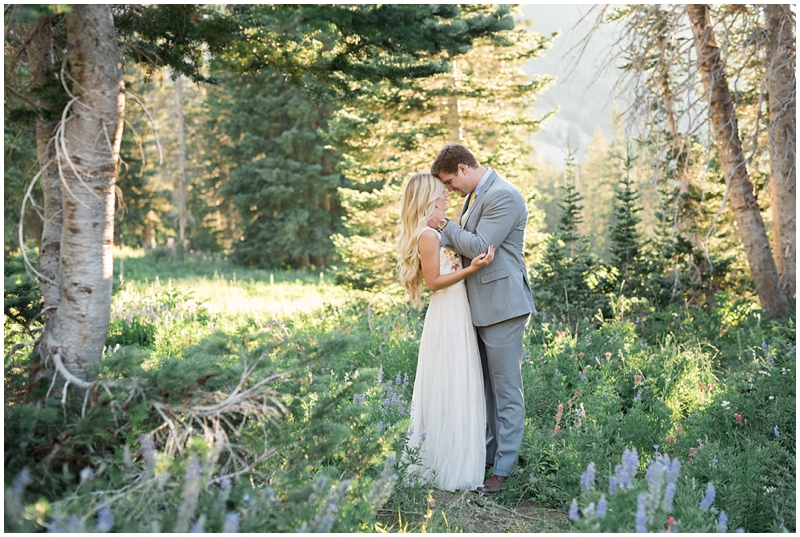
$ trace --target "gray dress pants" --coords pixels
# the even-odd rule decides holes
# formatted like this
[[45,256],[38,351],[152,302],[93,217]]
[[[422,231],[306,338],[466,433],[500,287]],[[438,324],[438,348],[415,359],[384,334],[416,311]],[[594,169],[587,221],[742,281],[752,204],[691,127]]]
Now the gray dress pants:
[[477,328],[479,346],[485,385],[487,427],[486,436],[486,463],[494,465],[493,474],[500,476],[510,476],[518,459],[523,434],[524,416],[525,410],[522,387],[521,369],[523,336],[530,318],[529,314],[491,325]]

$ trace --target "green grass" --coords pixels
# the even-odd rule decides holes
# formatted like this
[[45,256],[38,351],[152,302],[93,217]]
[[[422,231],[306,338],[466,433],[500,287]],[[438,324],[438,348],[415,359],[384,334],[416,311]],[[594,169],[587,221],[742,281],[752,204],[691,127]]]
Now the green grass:
[[[37,469],[24,497],[28,511],[17,509],[9,527],[32,531],[47,525],[63,528],[69,512],[88,517],[98,505],[97,487],[136,489],[145,469],[139,434],[167,429],[152,402],[184,408],[221,400],[236,387],[243,369],[258,364],[245,388],[278,371],[292,372],[285,380],[270,385],[270,394],[287,408],[274,422],[258,423],[240,414],[227,416],[223,424],[241,458],[272,448],[276,451],[237,479],[228,494],[213,480],[234,462],[226,456],[207,462],[206,486],[195,494],[208,530],[220,529],[228,512],[239,513],[242,531],[299,531],[303,526],[322,531],[514,531],[537,532],[593,529],[588,504],[598,500],[625,449],[637,449],[640,467],[631,493],[610,498],[614,516],[603,520],[611,531],[632,529],[636,490],[647,488],[646,471],[658,451],[683,462],[673,515],[683,521],[682,531],[715,529],[718,514],[697,511],[702,491],[710,481],[718,490],[714,507],[729,514],[728,527],[758,531],[795,530],[795,320],[771,322],[750,305],[725,298],[716,311],[649,311],[641,320],[604,322],[599,328],[566,326],[535,316],[526,339],[523,369],[527,424],[517,473],[501,493],[490,500],[470,494],[446,494],[409,481],[400,464],[390,468],[399,478],[388,498],[375,492],[387,483],[383,461],[402,452],[424,312],[411,308],[396,288],[374,293],[345,290],[320,271],[269,272],[235,266],[215,257],[160,258],[123,250],[114,259],[121,285],[114,297],[103,376],[133,391],[93,395],[85,417],[81,398],[71,394],[73,407],[51,400],[42,412],[21,403],[6,409],[6,485],[13,491],[13,479],[24,466]],[[156,521],[162,530],[174,527],[186,492],[185,477],[192,453],[204,460],[214,452],[189,414],[177,412],[178,426],[191,432],[186,447],[155,445],[167,477],[160,488],[146,490],[149,502],[131,494],[113,503],[116,520],[129,519],[128,530],[139,531]],[[25,359],[19,355],[6,365],[6,385],[24,386]],[[582,493],[580,480],[590,461],[597,467],[597,488]],[[83,466],[100,469],[92,487],[74,485]],[[571,526],[564,517],[573,498],[581,499],[581,521]],[[666,516],[650,519],[650,530],[666,529]],[[141,455],[132,465],[125,461],[122,447]],[[326,511],[326,500],[339,506],[335,516]],[[30,438],[23,450],[9,438]],[[15,333],[14,323],[6,319],[6,338]],[[390,383],[398,404],[386,402]]]

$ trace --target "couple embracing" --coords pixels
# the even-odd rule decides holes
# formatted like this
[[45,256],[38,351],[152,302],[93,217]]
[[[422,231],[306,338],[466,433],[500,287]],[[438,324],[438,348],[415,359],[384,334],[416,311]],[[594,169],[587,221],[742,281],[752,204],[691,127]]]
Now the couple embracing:
[[[523,244],[528,212],[519,190],[493,170],[480,165],[472,153],[461,144],[448,144],[438,153],[429,173],[419,173],[410,178],[403,190],[398,251],[398,276],[415,305],[420,305],[420,288],[423,280],[432,293],[422,332],[412,403],[412,424],[407,450],[419,448],[419,465],[412,467],[426,481],[443,490],[476,490],[488,496],[500,491],[515,468],[523,435],[524,409],[521,374],[523,335],[534,307],[523,258]],[[445,219],[448,194],[454,191],[465,199],[459,221]],[[490,466],[492,474],[483,481]]]

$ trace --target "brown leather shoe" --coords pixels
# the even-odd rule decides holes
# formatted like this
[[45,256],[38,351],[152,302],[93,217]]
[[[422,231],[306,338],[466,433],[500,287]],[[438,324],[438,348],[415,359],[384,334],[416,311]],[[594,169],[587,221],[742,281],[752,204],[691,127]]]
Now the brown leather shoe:
[[496,475],[491,475],[484,483],[482,487],[478,487],[477,491],[485,495],[490,496],[495,494],[501,490],[505,484],[509,477],[500,476]]

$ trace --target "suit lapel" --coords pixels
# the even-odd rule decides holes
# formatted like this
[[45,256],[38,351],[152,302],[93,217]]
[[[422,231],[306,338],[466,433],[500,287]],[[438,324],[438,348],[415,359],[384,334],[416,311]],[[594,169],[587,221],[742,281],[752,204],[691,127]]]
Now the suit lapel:
[[[468,222],[472,220],[473,216],[479,212],[480,204],[482,204],[485,198],[487,193],[492,187],[498,176],[496,172],[493,169],[492,172],[487,179],[480,193],[473,202],[470,211],[467,215],[463,225],[466,228]],[[466,207],[466,202],[463,209],[461,214]]]

